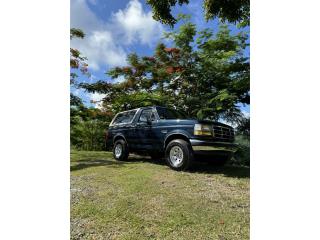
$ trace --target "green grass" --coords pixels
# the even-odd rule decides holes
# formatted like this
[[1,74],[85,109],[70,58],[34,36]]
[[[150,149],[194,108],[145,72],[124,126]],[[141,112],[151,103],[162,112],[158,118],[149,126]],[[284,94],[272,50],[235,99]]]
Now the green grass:
[[197,164],[188,172],[177,172],[170,169],[161,162],[154,162],[146,157],[131,156],[127,162],[118,162],[114,160],[110,152],[99,152],[71,151],[71,239],[181,239],[219,239],[249,239],[249,168],[231,167],[232,166],[219,168],[203,164]]

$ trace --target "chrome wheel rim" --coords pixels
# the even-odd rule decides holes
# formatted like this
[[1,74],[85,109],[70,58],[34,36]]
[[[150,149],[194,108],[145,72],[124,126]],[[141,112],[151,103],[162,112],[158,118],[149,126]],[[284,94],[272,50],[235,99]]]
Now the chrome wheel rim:
[[175,146],[171,148],[169,155],[170,160],[171,164],[175,167],[178,167],[182,165],[183,161],[183,151],[179,146]]
[[118,159],[121,155],[122,153],[122,145],[121,144],[117,144],[115,147],[115,155]]

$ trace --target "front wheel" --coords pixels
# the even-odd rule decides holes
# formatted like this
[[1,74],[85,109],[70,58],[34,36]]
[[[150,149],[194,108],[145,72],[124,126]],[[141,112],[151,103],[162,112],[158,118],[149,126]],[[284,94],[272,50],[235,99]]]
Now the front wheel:
[[128,158],[129,153],[128,148],[126,142],[122,139],[118,140],[114,143],[113,151],[113,155],[116,160],[122,161],[126,161]]
[[169,167],[175,170],[179,171],[188,169],[192,164],[193,160],[193,153],[190,144],[184,140],[180,139],[176,139],[174,140],[173,140],[167,145],[166,150],[166,161]]

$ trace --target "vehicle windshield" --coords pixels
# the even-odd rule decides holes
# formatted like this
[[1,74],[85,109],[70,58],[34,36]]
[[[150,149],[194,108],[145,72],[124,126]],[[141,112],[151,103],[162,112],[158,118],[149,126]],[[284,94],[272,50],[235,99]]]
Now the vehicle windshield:
[[177,110],[170,109],[161,107],[156,107],[158,114],[160,119],[187,119],[187,116],[183,113]]

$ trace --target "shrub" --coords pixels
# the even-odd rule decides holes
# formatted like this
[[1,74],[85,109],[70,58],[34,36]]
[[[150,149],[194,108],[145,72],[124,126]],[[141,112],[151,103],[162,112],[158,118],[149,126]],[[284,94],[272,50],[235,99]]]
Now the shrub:
[[100,151],[105,149],[105,133],[108,124],[105,122],[97,119],[93,120],[89,120],[85,121],[81,119],[78,119],[77,123],[71,125],[70,133],[71,147],[79,150],[96,151]]
[[231,162],[231,164],[235,165],[244,166],[250,166],[250,139],[245,136],[241,135],[237,135],[236,138],[236,143],[239,144],[239,148],[235,154]]

